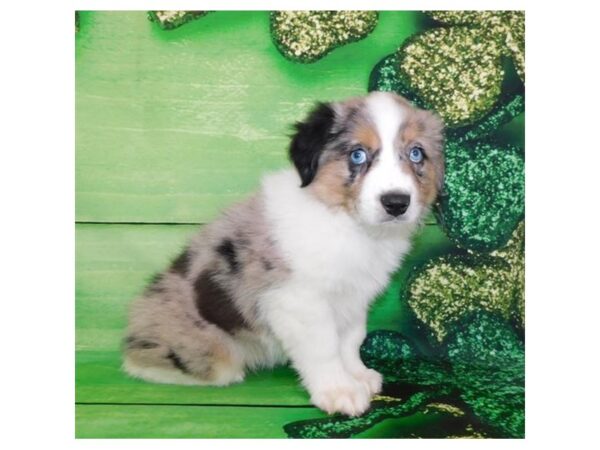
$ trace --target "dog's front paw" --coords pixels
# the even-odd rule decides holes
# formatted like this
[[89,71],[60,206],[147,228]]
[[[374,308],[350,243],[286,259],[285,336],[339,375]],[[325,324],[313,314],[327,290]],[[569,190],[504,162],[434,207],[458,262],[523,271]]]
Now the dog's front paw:
[[357,379],[362,382],[366,385],[371,395],[374,395],[380,393],[382,389],[383,379],[382,375],[378,372],[372,369],[367,368],[356,375]]
[[312,393],[311,398],[312,403],[329,414],[332,414],[337,412],[345,414],[349,416],[359,416],[367,410],[370,404],[371,395],[365,383],[348,378],[344,381],[316,388]]

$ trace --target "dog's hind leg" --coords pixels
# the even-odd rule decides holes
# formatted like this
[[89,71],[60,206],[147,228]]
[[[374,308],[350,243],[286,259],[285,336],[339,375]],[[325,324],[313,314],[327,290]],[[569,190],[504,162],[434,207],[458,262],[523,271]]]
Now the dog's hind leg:
[[185,283],[170,279],[169,289],[155,286],[134,303],[126,336],[123,342],[123,369],[131,376],[158,383],[197,385],[226,385],[244,380],[244,360],[233,336],[201,317],[190,303]]
[[198,336],[199,340],[194,346],[185,345],[180,341],[176,343],[170,343],[163,338],[141,335],[129,335],[125,341],[123,368],[128,374],[134,377],[157,383],[191,385],[225,385],[242,381],[244,377],[244,368],[241,359],[237,357],[235,348],[223,342],[215,342],[214,337]]

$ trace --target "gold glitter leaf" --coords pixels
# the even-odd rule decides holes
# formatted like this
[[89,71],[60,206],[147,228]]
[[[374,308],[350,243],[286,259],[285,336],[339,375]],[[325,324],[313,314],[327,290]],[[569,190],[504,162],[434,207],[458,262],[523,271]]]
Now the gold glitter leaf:
[[169,11],[149,11],[148,16],[150,20],[156,23],[163,29],[168,30],[176,28],[186,23],[206,15],[209,11],[196,11],[174,10]]
[[523,11],[433,11],[427,13],[436,21],[449,25],[468,25],[475,28],[489,39],[493,39],[505,47],[505,54],[513,58],[517,72],[524,82],[525,76],[525,57],[524,53],[525,49],[525,15]]
[[451,27],[434,29],[418,35],[407,42],[399,51],[399,70],[407,79],[412,90],[432,108],[440,114],[448,126],[457,126],[469,124],[485,115],[495,104],[499,96],[504,73],[501,63],[502,47],[497,41],[486,39],[482,33],[472,27]]
[[491,253],[489,255],[501,258],[508,263],[511,269],[512,277],[511,285],[514,287],[514,298],[513,315],[519,325],[524,329],[525,323],[525,257],[524,252],[525,248],[525,222],[522,220],[513,233],[511,238],[506,246]]
[[375,28],[378,18],[378,13],[373,11],[281,11],[271,13],[271,34],[278,49],[286,58],[296,61],[306,63],[315,62],[337,47],[364,38]]
[[500,258],[486,255],[446,255],[431,260],[412,277],[408,286],[408,303],[420,321],[428,325],[436,342],[442,342],[457,321],[471,312],[482,310],[494,313],[505,319],[510,319],[513,305],[513,291],[509,288],[513,281],[511,269],[508,263]]

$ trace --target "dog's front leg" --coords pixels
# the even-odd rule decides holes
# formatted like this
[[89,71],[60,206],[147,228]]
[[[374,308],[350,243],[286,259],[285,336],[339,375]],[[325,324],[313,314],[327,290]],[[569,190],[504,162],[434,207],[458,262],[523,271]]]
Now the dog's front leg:
[[372,395],[381,392],[382,386],[382,376],[376,371],[365,366],[360,357],[360,347],[366,336],[366,312],[361,312],[349,322],[344,324],[339,333],[340,337],[340,345],[342,360],[348,372],[361,382],[365,383]]
[[289,289],[274,296],[273,301],[268,301],[265,311],[270,327],[283,346],[293,365],[299,373],[305,386],[310,393],[312,403],[329,413],[339,412],[352,416],[360,415],[369,407],[371,394],[366,384],[350,374],[344,364],[340,350],[340,339],[330,304],[317,292],[311,292],[304,290]]

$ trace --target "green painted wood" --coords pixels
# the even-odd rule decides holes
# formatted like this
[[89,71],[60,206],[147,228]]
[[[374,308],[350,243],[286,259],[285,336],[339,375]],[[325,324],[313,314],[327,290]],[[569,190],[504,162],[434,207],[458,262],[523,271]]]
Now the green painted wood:
[[[186,241],[200,227],[185,225],[114,225],[78,224],[76,231],[76,401],[92,402],[206,403],[237,404],[243,403],[299,405],[308,404],[308,396],[299,386],[295,374],[287,367],[252,375],[242,384],[226,388],[167,386],[155,385],[130,379],[121,372],[119,348],[125,326],[128,305],[154,273],[162,270],[184,245]],[[399,296],[405,279],[411,268],[432,256],[449,251],[452,247],[438,226],[427,225],[415,239],[413,251],[409,254],[403,267],[395,276],[389,288],[375,303],[369,317],[369,329],[400,329],[412,333],[414,326],[409,311],[402,311]]]
[[76,438],[283,438],[287,437],[282,429],[285,424],[294,421],[327,417],[324,413],[314,408],[219,407],[183,406],[95,405],[76,405]]
[[365,93],[370,70],[382,57],[394,51],[404,39],[422,27],[422,15],[417,12],[382,11],[376,30],[364,40],[339,48],[315,64],[299,64],[283,59],[270,40],[268,12],[216,12],[175,30],[165,31],[148,21],[144,12],[98,12],[81,12],[81,28],[76,37],[76,217],[78,221],[107,222],[153,222],[204,223],[212,219],[221,209],[256,188],[262,173],[288,165],[286,151],[291,124],[302,117],[315,101],[344,98]]
[[[115,350],[115,346],[126,323],[127,306],[132,299],[141,292],[144,286],[155,273],[165,268],[170,259],[174,258],[183,247],[187,239],[199,228],[195,226],[137,225],[112,225],[78,224],[76,228],[76,306],[77,350]],[[85,330],[85,334],[80,334],[78,330]]]
[[154,384],[130,378],[121,371],[121,357],[119,351],[107,352],[85,351],[76,353],[76,403],[150,403],[154,404],[223,405],[310,405],[309,396],[300,384],[294,371],[288,367],[279,367],[272,370],[263,370],[259,372],[248,374],[244,382],[226,387],[183,386]]

